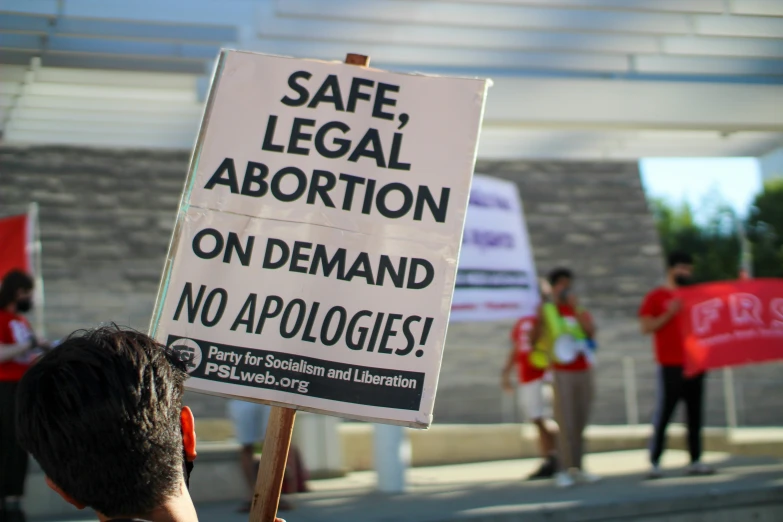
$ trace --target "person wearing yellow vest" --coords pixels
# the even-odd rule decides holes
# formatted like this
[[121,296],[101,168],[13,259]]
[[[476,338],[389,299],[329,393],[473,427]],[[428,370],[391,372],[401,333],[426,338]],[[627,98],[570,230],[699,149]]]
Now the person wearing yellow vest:
[[[512,346],[501,374],[501,383],[505,392],[510,393],[516,391],[511,379],[512,370],[516,367],[518,383],[516,387],[517,400],[527,420],[536,426],[540,453],[543,460],[538,468],[526,478],[530,480],[551,479],[557,471],[556,442],[554,430],[548,425],[552,417],[548,371],[548,363],[543,366],[535,366],[530,356],[534,349],[529,335],[537,320],[534,315],[526,315],[516,322],[510,334],[510,338]],[[548,288],[548,283],[541,279],[540,286],[542,293]]]
[[531,339],[535,347],[530,357],[534,366],[551,365],[554,380],[555,400],[555,418],[559,426],[558,441],[559,468],[554,481],[558,487],[570,487],[579,482],[597,482],[600,478],[583,470],[584,439],[583,434],[588,422],[593,396],[593,383],[592,368],[594,361],[594,341],[596,329],[590,314],[579,305],[578,300],[572,290],[573,274],[568,268],[557,268],[550,273],[548,279],[552,290],[539,308],[535,326],[531,332]]

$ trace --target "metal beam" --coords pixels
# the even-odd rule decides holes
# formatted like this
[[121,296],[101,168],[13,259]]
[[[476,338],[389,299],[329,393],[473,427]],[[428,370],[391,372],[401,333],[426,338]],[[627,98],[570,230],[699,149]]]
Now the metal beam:
[[219,50],[219,45],[182,42],[150,41],[121,39],[95,38],[60,35],[56,34],[49,35],[45,44],[43,35],[16,33],[0,33],[0,48],[24,50],[44,50],[48,52],[58,52],[134,56],[145,56],[165,58],[176,58],[198,60],[211,60],[216,56]]
[[700,55],[708,55],[732,57],[740,56],[753,57],[783,58],[783,39],[752,38],[715,37],[699,36],[670,36],[661,38],[661,51],[665,53],[695,56]]
[[65,97],[88,99],[116,99],[131,103],[137,100],[149,100],[161,102],[173,102],[192,103],[196,102],[195,88],[189,90],[120,86],[84,84],[35,82],[26,87],[23,95],[40,96]]
[[[393,70],[416,68],[447,67],[463,68],[462,74],[474,74],[477,68],[517,72],[521,70],[556,71],[574,71],[596,73],[629,73],[629,62],[627,57],[619,54],[600,54],[572,52],[514,51],[479,49],[451,49],[447,47],[424,47],[413,45],[398,45],[364,44],[361,51],[372,56],[374,64]],[[261,52],[291,56],[306,56],[319,59],[332,59],[356,48],[356,44],[329,41],[316,43],[299,39],[254,41],[247,43],[244,48]]]
[[772,150],[783,142],[783,133],[769,133],[749,132],[737,133],[726,136],[716,132],[698,131],[643,131],[625,130],[597,131],[590,129],[565,130],[525,128],[507,128],[485,125],[482,131],[479,149],[479,157],[487,159],[636,159],[644,157],[674,156],[707,157],[757,156]]
[[783,16],[783,3],[779,0],[733,0],[732,5],[732,12],[736,14],[748,15]]
[[723,0],[595,0],[450,0],[463,3],[486,4],[498,4],[521,5],[543,7],[560,7],[586,9],[608,9],[630,11],[665,12],[694,13],[715,13],[719,14],[724,12]]
[[239,35],[235,25],[175,24],[145,23],[126,21],[68,18],[59,18],[54,28],[55,34],[68,35],[147,40],[207,42],[219,43],[236,41]]
[[161,114],[191,114],[197,121],[204,109],[201,103],[134,99],[136,100],[102,98],[79,98],[60,96],[39,96],[27,94],[19,102],[19,107],[48,110],[72,110],[86,113],[90,111],[103,111],[111,113],[116,112],[133,112],[150,115]]
[[[103,55],[72,53],[64,54],[47,53],[42,56],[42,61],[45,66],[75,68],[84,68],[129,71],[151,71],[168,73],[207,74],[207,66],[203,60],[198,60],[152,57],[144,57],[113,55]],[[4,52],[3,60],[7,57]]]
[[340,20],[323,20],[300,17],[276,17],[274,10],[270,4],[267,9],[260,9],[256,29],[258,36],[265,39],[274,38],[344,42],[363,44],[383,44],[425,47],[422,51],[427,52],[428,48],[452,48],[456,52],[479,49],[507,50],[569,51],[581,53],[602,52],[614,54],[643,53],[654,53],[658,51],[658,43],[654,36],[644,35],[590,33],[575,33],[551,31],[522,31],[511,29],[465,27],[449,27],[433,25],[409,25],[396,23]]
[[764,76],[783,76],[783,60],[769,59],[713,57],[677,56],[651,55],[641,55],[634,58],[635,71],[643,73],[653,73],[701,75],[713,75]]
[[[197,76],[171,73],[102,70],[70,68],[43,67],[35,72],[35,78],[36,82],[100,85],[123,87],[136,87],[174,89],[178,89],[191,92],[196,84]],[[5,73],[5,67],[1,67],[0,72]]]
[[50,29],[50,21],[54,17],[37,16],[12,13],[4,13],[0,12],[0,31],[26,32],[44,34]]
[[4,12],[23,13],[33,15],[52,16],[56,16],[58,12],[58,5],[61,0],[4,0],[0,5],[0,12]]
[[664,34],[689,34],[691,30],[689,19],[685,14],[638,12],[544,8],[515,5],[507,5],[448,3],[429,0],[375,0],[371,2],[364,0],[331,0],[327,9],[321,0],[287,0],[277,4],[278,15],[355,20],[417,24],[526,29],[587,31],[599,31],[619,33]]
[[712,35],[746,37],[756,37],[783,38],[783,19],[774,17],[734,16],[702,15],[694,17],[694,24],[697,35]]
[[685,82],[512,78],[498,78],[489,93],[484,120],[491,124],[554,127],[561,128],[711,130],[730,132],[744,130],[783,131],[783,86],[693,83]]
[[91,132],[57,132],[49,133],[36,130],[17,129],[10,125],[4,132],[4,141],[9,143],[28,144],[48,144],[104,147],[133,148],[175,149],[183,150],[192,147],[197,131],[197,126],[193,128],[192,132],[178,133],[172,133],[164,129],[149,128],[142,132],[119,132],[107,133],[101,129]]

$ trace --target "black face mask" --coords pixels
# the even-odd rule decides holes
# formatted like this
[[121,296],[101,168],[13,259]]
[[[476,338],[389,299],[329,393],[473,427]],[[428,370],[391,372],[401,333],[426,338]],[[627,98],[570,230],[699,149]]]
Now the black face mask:
[[16,301],[16,308],[18,312],[25,313],[31,310],[33,305],[32,300],[28,298],[29,299],[23,299]]
[[682,287],[690,285],[692,283],[692,279],[690,276],[684,275],[677,275],[674,279],[677,286]]

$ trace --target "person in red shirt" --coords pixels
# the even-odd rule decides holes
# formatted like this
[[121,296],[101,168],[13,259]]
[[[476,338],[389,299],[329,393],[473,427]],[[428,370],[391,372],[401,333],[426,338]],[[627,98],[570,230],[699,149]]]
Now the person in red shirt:
[[0,286],[0,521],[19,522],[25,520],[20,505],[23,494],[28,461],[27,453],[17,444],[16,433],[15,401],[18,383],[35,358],[37,343],[27,320],[20,314],[29,311],[32,305],[33,279],[22,271],[12,271],[5,275]]
[[[573,274],[569,269],[559,268],[552,271],[548,278],[551,288],[551,301],[556,305],[558,319],[569,332],[580,331],[582,339],[577,339],[570,336],[560,336],[571,340],[572,353],[568,354],[557,348],[564,340],[549,333],[555,343],[552,360],[555,395],[555,417],[559,427],[558,442],[559,469],[555,476],[555,482],[558,487],[571,487],[577,482],[596,482],[601,478],[583,470],[584,439],[583,434],[588,422],[593,396],[592,358],[588,341],[594,339],[596,328],[589,313],[580,307],[577,299],[572,290]],[[536,325],[531,333],[531,339],[535,344],[542,335],[542,328],[546,326],[543,304],[539,309]]]
[[687,253],[675,252],[668,255],[666,285],[653,289],[645,297],[638,312],[642,334],[653,334],[656,359],[658,363],[658,383],[657,402],[653,420],[653,434],[650,445],[650,456],[651,468],[648,478],[661,478],[660,459],[665,447],[666,429],[677,405],[681,400],[685,403],[691,464],[688,469],[689,474],[701,475],[714,473],[714,468],[701,463],[704,383],[706,377],[702,374],[686,379],[683,372],[684,354],[684,340],[680,328],[679,317],[682,304],[677,294],[677,289],[692,282],[693,258]]
[[557,470],[557,464],[555,446],[555,436],[547,425],[547,420],[551,417],[551,413],[547,412],[546,403],[544,394],[545,388],[544,378],[547,370],[537,368],[530,363],[530,356],[532,349],[530,334],[536,323],[536,316],[529,316],[518,319],[511,331],[511,338],[512,346],[502,373],[502,387],[507,392],[514,392],[510,374],[515,365],[517,369],[518,384],[517,388],[518,398],[527,420],[535,425],[538,430],[540,453],[544,460],[538,469],[527,478],[530,480],[551,478]]

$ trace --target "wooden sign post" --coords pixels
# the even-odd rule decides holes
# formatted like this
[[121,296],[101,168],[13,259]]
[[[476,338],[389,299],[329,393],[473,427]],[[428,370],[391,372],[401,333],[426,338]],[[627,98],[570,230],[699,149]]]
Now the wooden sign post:
[[[260,465],[252,500],[249,522],[274,522],[276,518],[293,431],[296,413],[295,409],[272,406],[266,431]],[[346,64],[364,67],[369,66],[370,58],[363,55],[348,53],[345,60]]]
[[250,522],[274,522],[276,517],[293,430],[295,420],[296,410],[282,407],[272,407],[265,436],[264,443],[250,514]]

